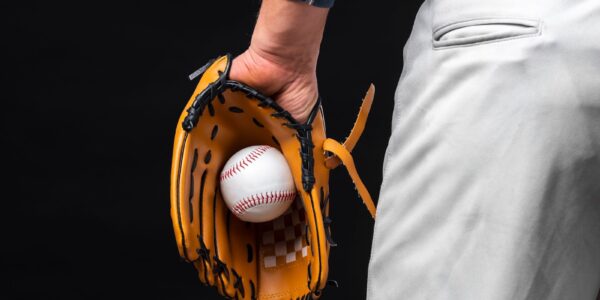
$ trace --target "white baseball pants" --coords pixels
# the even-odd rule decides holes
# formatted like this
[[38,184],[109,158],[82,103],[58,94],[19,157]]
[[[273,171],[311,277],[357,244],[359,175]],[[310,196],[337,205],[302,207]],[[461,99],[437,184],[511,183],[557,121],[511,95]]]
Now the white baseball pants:
[[404,49],[404,67],[396,93],[391,136],[386,154],[368,277],[368,299],[537,300],[596,300],[600,286],[600,0],[426,0],[418,12],[412,33]]

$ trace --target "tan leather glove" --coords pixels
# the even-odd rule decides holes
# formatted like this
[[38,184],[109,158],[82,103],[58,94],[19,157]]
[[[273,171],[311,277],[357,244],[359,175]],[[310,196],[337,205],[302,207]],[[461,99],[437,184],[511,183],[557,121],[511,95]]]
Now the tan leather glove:
[[[331,245],[329,225],[329,170],[343,163],[347,168],[360,195],[372,216],[375,217],[375,207],[367,190],[358,176],[350,153],[363,131],[373,98],[374,86],[369,89],[351,133],[343,145],[334,140],[326,138],[324,119],[319,100],[305,123],[299,123],[271,99],[262,95],[252,88],[228,78],[232,58],[228,55],[215,60],[197,73],[203,73],[198,85],[180,117],[175,136],[171,176],[171,215],[180,255],[195,266],[203,283],[216,287],[221,295],[234,299],[318,299],[327,282],[329,249]],[[298,195],[296,201],[285,214],[275,220],[263,223],[250,223],[242,221],[233,215],[224,203],[219,190],[219,175],[227,159],[240,149],[252,145],[269,145],[280,150],[286,158],[292,172]]]

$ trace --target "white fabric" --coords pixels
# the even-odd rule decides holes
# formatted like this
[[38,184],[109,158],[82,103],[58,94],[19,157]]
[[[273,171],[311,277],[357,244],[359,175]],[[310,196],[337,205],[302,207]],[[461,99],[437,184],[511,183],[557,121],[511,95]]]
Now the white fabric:
[[368,282],[368,299],[429,299],[486,300],[543,299],[594,300],[600,288],[600,0],[427,0],[420,9],[404,53],[404,67],[397,91],[391,136],[384,163],[382,187],[378,204]]

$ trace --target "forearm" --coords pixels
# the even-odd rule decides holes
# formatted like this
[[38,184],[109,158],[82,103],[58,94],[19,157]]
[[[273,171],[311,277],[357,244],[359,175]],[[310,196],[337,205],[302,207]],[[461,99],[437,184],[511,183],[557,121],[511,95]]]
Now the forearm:
[[293,64],[289,67],[301,69],[315,68],[327,16],[329,9],[311,6],[304,3],[287,0],[263,0],[256,26],[251,41],[250,50],[264,58],[278,64],[286,65]]
[[300,122],[306,121],[318,98],[318,90],[316,74],[316,66],[323,34],[328,9],[311,6],[305,3],[289,0],[263,0],[252,38],[250,47],[235,59],[230,70],[230,78],[252,86],[262,93],[273,98],[278,104]]

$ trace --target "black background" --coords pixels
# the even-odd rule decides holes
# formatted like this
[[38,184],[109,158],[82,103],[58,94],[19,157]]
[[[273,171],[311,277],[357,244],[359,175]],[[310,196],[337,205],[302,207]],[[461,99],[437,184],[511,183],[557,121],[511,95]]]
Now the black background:
[[[124,298],[139,299],[220,299],[212,289],[200,285],[193,267],[179,259],[169,216],[169,177],[173,136],[178,117],[196,83],[187,80],[187,75],[210,59],[226,52],[240,54],[248,46],[259,4],[257,0],[203,1],[171,2],[134,1],[125,3],[91,2],[83,1],[68,3],[45,1],[1,5],[3,24],[2,47],[5,53],[2,71],[2,137],[4,183],[1,254],[2,287],[0,297],[6,299]],[[320,89],[324,102],[329,136],[343,141],[352,125],[362,97],[371,81],[377,86],[375,102],[366,130],[354,153],[358,169],[375,199],[378,195],[383,157],[389,134],[394,92],[402,67],[402,48],[407,39],[420,1],[363,1],[339,0],[330,14],[320,57],[318,73]],[[340,246],[332,248],[330,278],[339,281],[340,288],[326,288],[324,299],[364,299],[373,223],[354,190],[347,174],[341,168],[331,173],[333,236]]]

